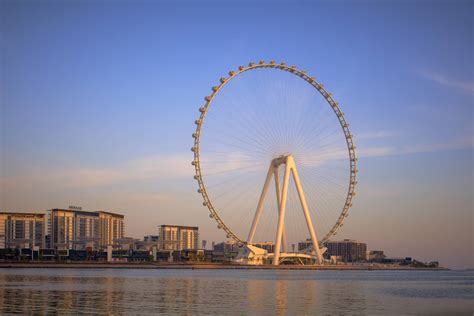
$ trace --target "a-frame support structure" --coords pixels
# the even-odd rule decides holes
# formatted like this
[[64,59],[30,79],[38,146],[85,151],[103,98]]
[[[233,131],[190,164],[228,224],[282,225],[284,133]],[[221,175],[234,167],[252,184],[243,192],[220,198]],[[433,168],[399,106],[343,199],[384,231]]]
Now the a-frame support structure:
[[[248,236],[247,243],[251,245],[262,213],[265,200],[272,178],[275,178],[275,185],[279,218],[275,244],[273,264],[278,266],[280,257],[282,244],[283,244],[283,252],[287,252],[284,224],[285,212],[287,201],[290,172],[292,174],[299,198],[304,214],[313,245],[313,255],[316,255],[318,265],[323,263],[323,261],[316,234],[311,218],[296,166],[292,155],[284,155],[272,160],[267,175],[259,201],[250,231]],[[280,188],[280,183],[279,170],[281,165],[284,165],[283,188]]]

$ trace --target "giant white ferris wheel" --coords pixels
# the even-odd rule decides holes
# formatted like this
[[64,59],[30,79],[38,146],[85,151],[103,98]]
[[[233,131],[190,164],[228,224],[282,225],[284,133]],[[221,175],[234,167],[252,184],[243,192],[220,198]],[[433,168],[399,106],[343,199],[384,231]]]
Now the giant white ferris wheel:
[[199,110],[201,115],[195,122],[194,145],[191,149],[194,153],[195,180],[198,184],[198,192],[203,196],[203,205],[209,209],[210,215],[217,223],[217,227],[241,245],[275,242],[273,264],[278,264],[281,252],[288,252],[290,243],[295,253],[295,245],[300,241],[312,242],[312,252],[318,263],[323,262],[320,249],[342,226],[350,208],[355,191],[357,169],[355,147],[348,123],[339,105],[321,83],[303,71],[283,63],[259,61],[229,72],[212,90]]

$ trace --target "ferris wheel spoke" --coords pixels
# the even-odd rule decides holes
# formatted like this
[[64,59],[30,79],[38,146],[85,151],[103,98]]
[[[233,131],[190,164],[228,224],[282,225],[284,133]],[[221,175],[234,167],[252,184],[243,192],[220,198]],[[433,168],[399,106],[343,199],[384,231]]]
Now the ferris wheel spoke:
[[[255,125],[256,117],[255,112],[245,111],[243,115],[232,117],[233,123],[236,118],[242,118],[243,123],[239,124],[232,124],[235,126],[241,126],[240,130],[244,132],[246,137],[253,140],[260,145],[268,146],[268,143],[261,141],[269,138],[266,132],[264,137],[261,139],[257,139],[254,135],[250,134],[250,131],[253,131],[259,134],[265,133],[261,125]],[[233,108],[240,108],[243,104],[248,102],[244,100],[240,100],[242,101],[238,104],[233,103],[235,102],[230,102]],[[249,124],[253,122],[253,125]],[[251,116],[248,114],[252,114]]]
[[[344,185],[333,180],[329,177],[324,175],[323,173],[319,172],[319,170],[315,169],[313,169],[313,170],[302,165],[301,167],[307,172],[304,173],[309,173],[313,175],[314,177],[321,178],[325,180],[325,182],[330,183],[343,189],[345,188]],[[345,182],[347,182],[346,179]]]
[[[258,144],[247,141],[246,141],[234,135],[229,137],[228,137],[224,140],[215,138],[214,140],[222,145],[227,145],[230,147],[235,147],[245,151],[250,151],[254,150],[256,152],[254,153],[266,154],[265,150],[259,149]],[[229,142],[233,140],[239,142],[239,145],[236,144],[231,142]]]
[[245,172],[253,170],[259,170],[265,165],[261,164],[255,164],[255,165],[244,167],[239,167],[228,169],[222,170],[221,168],[219,171],[209,172],[203,172],[206,176],[210,176],[223,175],[233,173],[241,172]]
[[[314,208],[313,213],[317,215],[321,223],[325,223],[333,221],[330,217],[327,210],[331,208],[328,201],[326,191],[322,190],[320,185],[318,183],[314,183],[310,186],[306,185],[306,190],[310,193],[309,197],[313,202],[312,204]],[[305,183],[308,183],[306,175],[302,175],[303,179],[304,179]]]

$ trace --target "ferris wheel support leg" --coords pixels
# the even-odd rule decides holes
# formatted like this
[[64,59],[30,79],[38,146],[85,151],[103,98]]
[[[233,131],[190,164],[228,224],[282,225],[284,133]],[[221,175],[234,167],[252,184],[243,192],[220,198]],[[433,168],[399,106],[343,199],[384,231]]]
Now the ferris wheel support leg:
[[289,157],[287,163],[290,165],[294,180],[298,193],[301,204],[305,217],[308,229],[309,230],[313,245],[313,249],[316,253],[318,264],[322,264],[323,260],[319,246],[317,237],[310,215],[305,197],[300,180],[296,166],[292,157]]
[[279,261],[281,249],[281,245],[284,225],[285,210],[287,201],[287,197],[289,182],[290,170],[290,166],[287,164],[285,164],[285,169],[281,199],[279,210],[279,219],[276,238],[276,243],[274,253],[273,265],[279,265]]
[[262,191],[257,207],[249,234],[247,239],[247,243],[250,244],[254,241],[253,240],[256,230],[258,224],[260,219],[263,208],[264,203],[268,190],[271,179],[274,172],[274,171],[272,163],[269,168],[265,182]]
[[[280,181],[279,170],[279,166],[274,167],[274,176],[276,192],[277,204],[277,210],[279,213],[281,201],[281,190]],[[286,238],[285,227],[283,226],[282,238],[283,252],[287,253],[287,242]]]

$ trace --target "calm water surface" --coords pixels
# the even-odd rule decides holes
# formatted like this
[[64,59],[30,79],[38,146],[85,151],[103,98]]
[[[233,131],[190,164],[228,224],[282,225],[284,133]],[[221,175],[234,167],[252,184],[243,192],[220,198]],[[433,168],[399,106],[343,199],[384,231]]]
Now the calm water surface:
[[441,315],[460,314],[472,315],[474,310],[474,271],[301,271],[253,270],[161,270],[113,269],[0,269],[0,313],[45,313],[58,312],[63,314],[92,313],[121,314],[147,314],[156,313],[179,314],[208,314],[271,315],[275,314],[298,315],[331,314],[419,314]]

